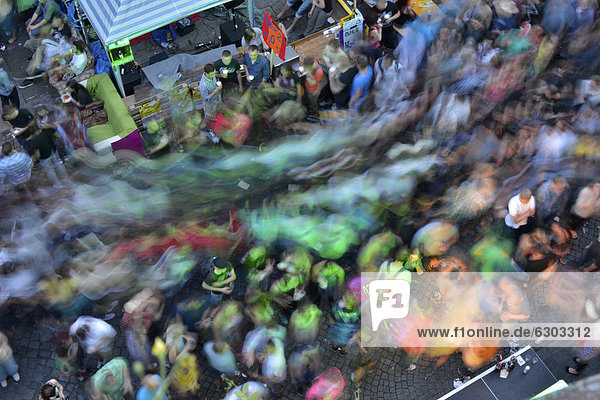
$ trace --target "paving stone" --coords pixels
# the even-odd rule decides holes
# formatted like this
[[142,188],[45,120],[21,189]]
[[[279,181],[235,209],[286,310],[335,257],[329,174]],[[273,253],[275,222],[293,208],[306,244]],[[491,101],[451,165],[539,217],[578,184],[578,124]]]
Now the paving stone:
[[[452,389],[452,379],[458,376],[457,370],[461,363],[460,354],[454,352],[440,368],[435,366],[435,360],[425,356],[415,362],[418,368],[412,372],[400,367],[403,358],[399,351],[391,349],[381,349],[378,353],[380,357],[373,371],[365,376],[361,385],[361,395],[363,399],[387,399],[420,400],[437,398]],[[19,318],[14,315],[0,315],[0,322],[9,328],[9,338],[19,365],[22,378],[21,382],[16,383],[11,381],[6,389],[0,387],[0,400],[35,399],[42,384],[52,377],[58,377],[54,364],[53,345],[56,333],[42,329],[38,323],[40,315],[29,318]],[[541,359],[545,362],[556,377],[570,383],[593,374],[600,368],[600,359],[593,360],[588,368],[577,378],[566,373],[564,366],[571,363],[573,349],[559,348],[536,348]],[[328,322],[326,317],[318,341],[321,345],[320,353],[323,357],[323,368],[337,367],[344,373],[347,385],[344,391],[345,399],[353,398],[355,387],[350,379],[350,374],[353,370],[352,360],[350,356],[343,357],[332,351],[327,338]],[[598,237],[600,220],[594,218],[579,234],[567,259],[572,263],[584,254],[586,245]],[[203,394],[207,399],[223,399],[223,393],[216,392],[213,380],[218,376],[209,368],[203,355],[198,353],[199,361],[202,377],[201,386]],[[63,383],[71,399],[85,399],[84,384],[79,383],[74,377],[68,380],[58,379]],[[195,39],[205,40],[218,24],[217,20],[206,18],[198,26],[200,32]],[[263,9],[268,7],[275,12],[280,9],[282,3],[271,0],[256,0]],[[120,331],[115,348],[115,354],[128,357],[122,334]],[[21,97],[36,96],[40,90],[53,91],[52,87],[40,89],[37,85],[32,88],[20,90]],[[197,280],[189,283],[181,292],[187,294],[197,290],[201,283]],[[286,387],[284,392],[287,399],[303,399],[290,387]],[[19,76],[18,71],[23,65],[10,64],[10,76]],[[96,370],[96,359],[87,358],[86,364],[90,366],[90,373]],[[152,44],[145,44],[143,50],[151,52]],[[119,317],[109,322],[118,328]],[[296,32],[302,32],[303,26],[299,24]],[[474,373],[481,373],[483,367]]]

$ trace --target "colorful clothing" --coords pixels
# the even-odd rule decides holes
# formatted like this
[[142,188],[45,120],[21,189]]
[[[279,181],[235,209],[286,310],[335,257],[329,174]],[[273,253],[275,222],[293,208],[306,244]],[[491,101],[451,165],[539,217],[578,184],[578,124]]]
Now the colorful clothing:
[[351,87],[351,94],[350,92],[351,99],[354,97],[358,90],[360,90],[360,96],[357,101],[352,104],[351,108],[356,110],[360,108],[366,99],[368,95],[371,84],[374,74],[372,67],[371,68],[370,64],[365,72],[358,72],[355,76],[352,82]]
[[313,384],[306,393],[305,400],[334,400],[339,398],[342,393],[345,386],[345,382],[340,370],[334,367],[320,375],[316,378]]
[[55,365],[56,369],[58,369],[60,373],[68,375],[74,374],[80,370],[80,347],[77,342],[73,342],[69,348],[66,357],[62,358],[56,355],[55,361]]
[[140,334],[136,334],[135,330],[131,328],[127,328],[125,331],[125,340],[126,346],[131,357],[135,361],[140,361],[146,365],[150,365],[150,360],[149,356],[150,352],[150,346],[148,342],[147,337],[145,337],[145,333]]
[[213,268],[205,280],[208,285],[215,287],[224,287],[218,283],[225,281],[230,277],[233,270],[231,263],[227,263],[227,266],[224,268],[220,268],[219,271],[215,271],[215,268]]
[[337,301],[333,308],[333,313],[335,321],[334,325],[331,326],[330,331],[330,340],[331,342],[340,346],[345,346],[353,335],[358,331],[358,323],[360,315],[360,308],[352,306],[342,308]]
[[[136,396],[136,400],[158,400],[158,399],[157,395],[160,390],[160,387],[155,390],[152,391],[148,390],[144,385],[138,392]],[[152,376],[155,379],[162,384],[162,380],[159,375],[156,374]],[[164,394],[161,400],[166,400],[168,399],[166,394]]]
[[396,247],[397,242],[393,233],[388,231],[372,236],[369,240],[360,250],[357,259],[357,264],[362,272],[374,272],[377,267],[387,258],[389,257],[392,251]]
[[309,343],[314,342],[318,334],[322,312],[316,305],[310,305],[310,306],[296,310],[292,315],[290,319],[290,331],[293,338],[296,343]]
[[306,80],[305,85],[306,90],[311,94],[315,94],[319,92],[322,84],[326,83],[326,75],[323,67],[315,60],[315,67],[310,73]]
[[[103,394],[107,400],[122,400],[126,392],[125,385],[125,372],[128,367],[127,361],[121,356],[110,361],[94,374],[91,379],[92,386],[95,392],[99,394]],[[114,384],[110,386],[107,382],[106,377],[110,374],[115,377]]]
[[191,392],[196,391],[199,385],[198,383],[199,373],[195,355],[187,354],[183,354],[178,360],[171,371],[172,377],[172,382],[174,389],[180,392]]
[[341,287],[343,285],[345,274],[344,270],[337,264],[333,262],[328,262],[320,268],[313,272],[313,278],[316,278],[321,289],[331,291]]

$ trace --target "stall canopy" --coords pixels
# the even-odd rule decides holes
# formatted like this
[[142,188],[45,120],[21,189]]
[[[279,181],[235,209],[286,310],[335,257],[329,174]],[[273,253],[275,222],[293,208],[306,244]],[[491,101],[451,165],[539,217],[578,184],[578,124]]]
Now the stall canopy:
[[78,0],[88,18],[104,45],[126,38],[130,39],[142,35],[155,29],[190,15],[219,5],[227,2],[229,0]]

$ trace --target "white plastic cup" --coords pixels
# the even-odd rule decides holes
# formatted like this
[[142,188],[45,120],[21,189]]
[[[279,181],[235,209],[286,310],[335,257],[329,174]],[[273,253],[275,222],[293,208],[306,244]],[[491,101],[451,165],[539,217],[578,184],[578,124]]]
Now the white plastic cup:
[[217,81],[216,85],[218,86],[216,87],[221,87],[222,85],[223,84],[219,81]]
[[253,75],[249,75],[248,77],[248,81],[252,82],[254,80],[254,76]]

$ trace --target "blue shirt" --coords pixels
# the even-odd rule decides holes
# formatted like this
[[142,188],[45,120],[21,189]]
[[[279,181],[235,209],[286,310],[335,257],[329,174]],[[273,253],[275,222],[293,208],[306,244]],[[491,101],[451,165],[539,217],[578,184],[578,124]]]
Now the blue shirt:
[[263,56],[259,54],[257,59],[253,64],[248,53],[246,53],[244,57],[244,65],[246,65],[248,76],[253,75],[255,79],[251,82],[247,80],[248,84],[254,88],[258,87],[263,79],[267,81],[270,77],[270,72],[269,61]]
[[[144,385],[138,392],[136,396],[136,400],[155,400],[156,395],[160,389],[160,388],[157,389],[153,391],[149,391]],[[162,383],[162,381],[159,375],[156,374],[152,376],[158,380],[158,381]],[[167,400],[167,395],[165,394],[164,393],[163,400]]]
[[351,87],[351,99],[354,98],[355,94],[359,88],[362,90],[360,98],[353,104],[351,108],[356,109],[360,107],[367,97],[373,76],[373,68],[369,65],[366,72],[358,72],[355,76],[352,82]]
[[29,181],[31,174],[31,165],[33,162],[31,158],[24,152],[16,152],[11,155],[0,158],[0,177],[6,177],[10,183],[16,186]]
[[218,104],[221,100],[221,92],[217,93],[211,97],[210,94],[216,90],[217,85],[217,81],[216,77],[212,79],[207,78],[206,73],[204,73],[199,84],[198,89],[202,98],[203,102],[211,104]]

